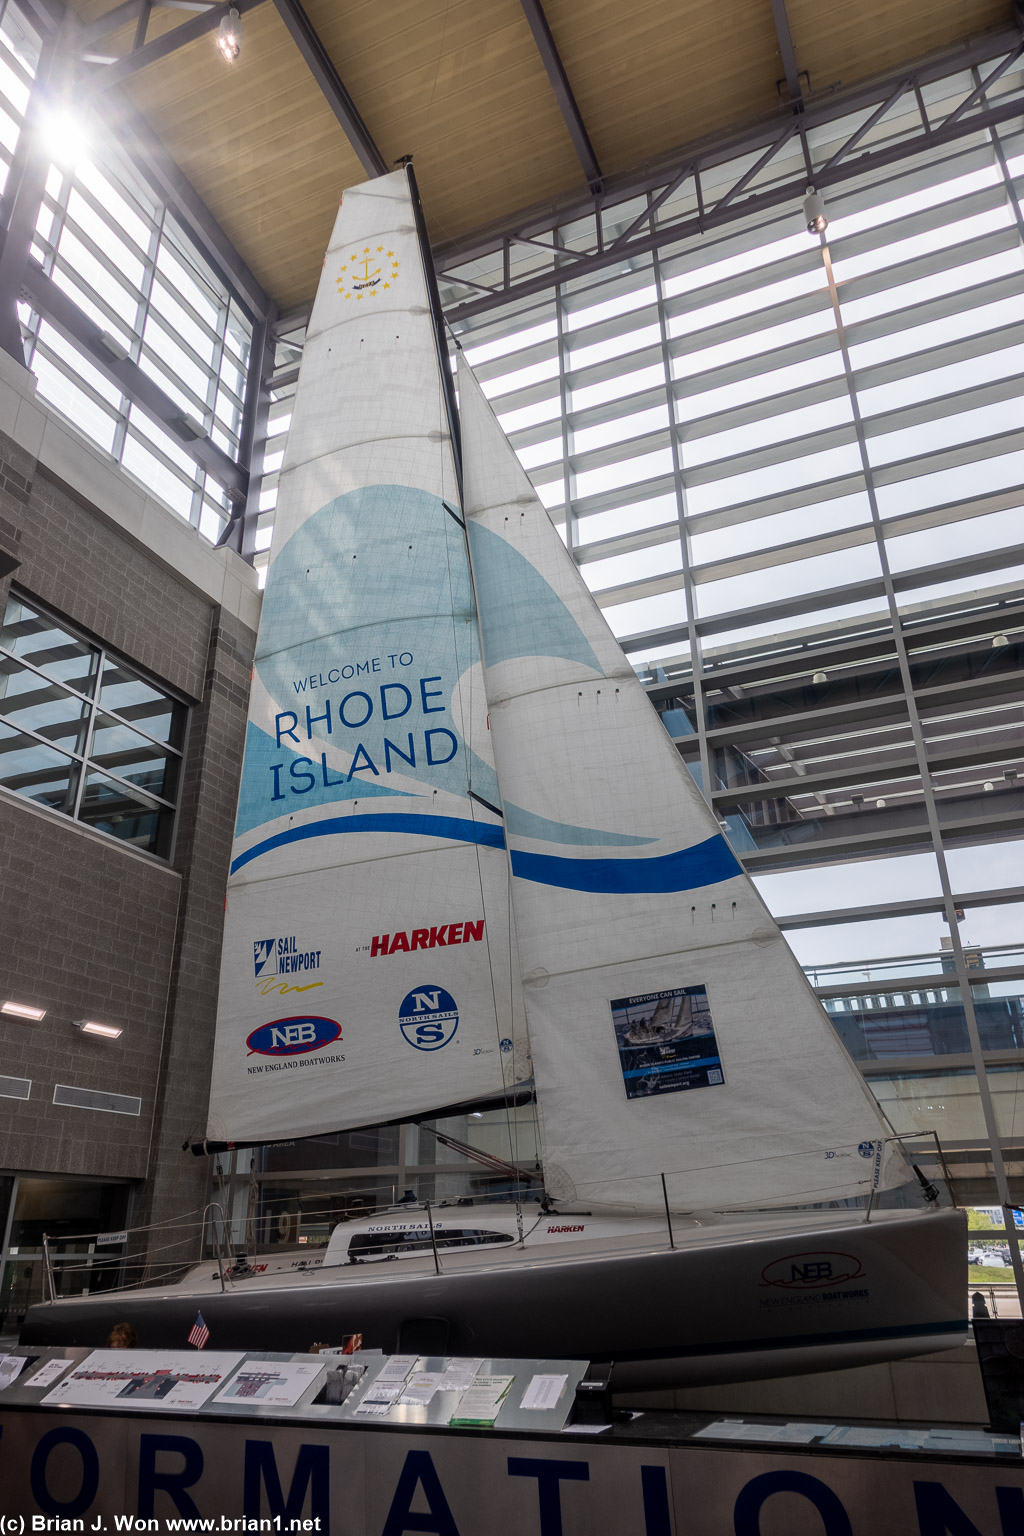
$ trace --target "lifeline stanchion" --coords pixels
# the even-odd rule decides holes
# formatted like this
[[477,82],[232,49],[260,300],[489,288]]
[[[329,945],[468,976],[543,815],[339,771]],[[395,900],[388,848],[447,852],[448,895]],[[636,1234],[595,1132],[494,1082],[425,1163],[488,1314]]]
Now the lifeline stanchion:
[[674,1252],[675,1248],[670,1209],[667,1192],[666,1178],[663,1172],[660,1176],[661,1180],[663,1195],[670,1245],[670,1247]]

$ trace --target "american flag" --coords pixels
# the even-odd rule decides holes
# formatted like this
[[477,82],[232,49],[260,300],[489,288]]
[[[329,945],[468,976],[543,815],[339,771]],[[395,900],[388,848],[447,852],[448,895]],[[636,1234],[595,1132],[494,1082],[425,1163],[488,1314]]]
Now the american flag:
[[201,1312],[198,1312],[196,1320],[188,1336],[188,1342],[196,1348],[201,1349],[205,1347],[210,1337],[209,1329],[204,1320]]

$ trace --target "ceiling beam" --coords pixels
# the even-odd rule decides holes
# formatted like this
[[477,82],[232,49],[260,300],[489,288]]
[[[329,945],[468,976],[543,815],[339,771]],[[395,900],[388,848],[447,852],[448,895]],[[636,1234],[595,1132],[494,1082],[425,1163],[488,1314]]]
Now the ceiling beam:
[[603,175],[565,71],[539,0],[521,0],[522,6],[574,147],[592,191],[599,191],[603,183]]
[[374,177],[386,174],[391,168],[379,150],[299,0],[273,0],[276,9],[326,100],[368,175]]
[[785,0],[771,0],[772,13],[787,86],[790,99],[794,104],[800,104],[803,95],[798,67],[785,4]]
[[116,5],[93,22],[86,24],[81,22],[75,34],[75,45],[78,52],[84,52],[115,30],[137,19],[146,0],[122,0],[121,4]]
[[[190,43],[217,29],[223,16],[227,14],[226,8],[217,6],[198,14],[156,39],[112,62],[98,66],[90,73],[86,73],[77,88],[81,96],[89,97],[111,88]],[[242,14],[252,9],[263,0],[233,0],[235,8]]]
[[[520,298],[540,293],[601,270],[616,261],[643,256],[662,247],[753,216],[761,216],[788,204],[797,205],[805,192],[809,173],[805,171],[738,197],[739,182],[709,206],[698,207],[698,211],[607,246],[570,253],[572,259],[511,281],[508,276],[488,295],[445,306],[449,323],[467,320]],[[988,106],[927,128],[923,127],[894,142],[880,143],[848,160],[836,153],[827,167],[813,169],[814,184],[821,191],[911,160],[915,153],[930,151],[1019,119],[1024,111],[1023,94],[1014,90]],[[435,254],[435,263],[447,283],[462,280],[452,269],[466,260],[479,258],[476,248],[469,257],[442,247]],[[792,131],[779,136],[757,163],[763,168],[792,137]],[[524,225],[509,231],[499,240],[489,236],[491,252],[507,240],[522,241]],[[547,231],[562,218],[548,209],[542,227]],[[662,172],[662,184],[678,175],[678,167]],[[700,175],[701,163],[691,161],[686,169],[696,177]],[[717,164],[726,157],[711,150],[708,159]],[[759,143],[756,139],[748,140],[745,152],[751,153]],[[614,203],[625,200],[616,182]],[[605,222],[612,203],[603,201]],[[810,122],[808,108],[799,121]],[[594,204],[585,211],[594,218]],[[564,219],[586,216],[583,211]],[[749,171],[741,180],[749,183]]]
[[[846,90],[824,91],[806,102],[802,128],[811,129],[864,109],[873,109],[903,81],[913,90],[1016,50],[1021,41],[1021,29],[1015,27],[977,37],[930,56],[923,63]],[[778,136],[782,117],[778,111],[752,124],[681,149],[633,172],[615,174],[606,178],[603,207],[607,211],[646,192],[659,193],[681,171],[710,170],[734,158],[758,153]],[[435,242],[435,265],[446,268],[472,262],[501,250],[503,240],[514,234],[549,234],[554,225],[568,224],[594,215],[594,198],[577,193],[523,209],[456,240]],[[915,136],[907,150],[908,157],[924,143]]]

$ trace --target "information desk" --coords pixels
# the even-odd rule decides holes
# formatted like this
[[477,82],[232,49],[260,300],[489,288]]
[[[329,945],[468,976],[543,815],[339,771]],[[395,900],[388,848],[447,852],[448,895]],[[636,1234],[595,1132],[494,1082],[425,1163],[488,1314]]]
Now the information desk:
[[673,1412],[618,1415],[606,1427],[571,1422],[585,1362],[282,1354],[203,1351],[98,1351],[15,1349],[0,1359],[0,1531],[206,1531],[329,1532],[336,1536],[401,1536],[410,1531],[465,1536],[864,1536],[1023,1536],[1024,1475],[1019,1438],[975,1428],[850,1424]]

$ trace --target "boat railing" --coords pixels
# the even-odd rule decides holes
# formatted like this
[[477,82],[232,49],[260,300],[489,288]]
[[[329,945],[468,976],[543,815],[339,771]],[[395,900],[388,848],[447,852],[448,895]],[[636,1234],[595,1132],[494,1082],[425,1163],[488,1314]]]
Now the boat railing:
[[[592,1204],[604,1214],[632,1215],[662,1211],[668,1246],[675,1250],[683,1227],[704,1225],[723,1218],[791,1213],[821,1214],[844,1211],[869,1223],[881,1210],[916,1210],[925,1207],[951,1207],[957,1204],[953,1183],[938,1136],[934,1131],[915,1131],[853,1144],[759,1157],[750,1162],[784,1164],[795,1159],[819,1158],[827,1171],[802,1188],[790,1188],[782,1199],[739,1203],[715,1202],[702,1207],[692,1200],[695,1176],[708,1170],[674,1170],[577,1184],[572,1201]],[[556,1205],[563,1208],[570,1202],[561,1198]],[[788,1182],[780,1176],[780,1187]]]

